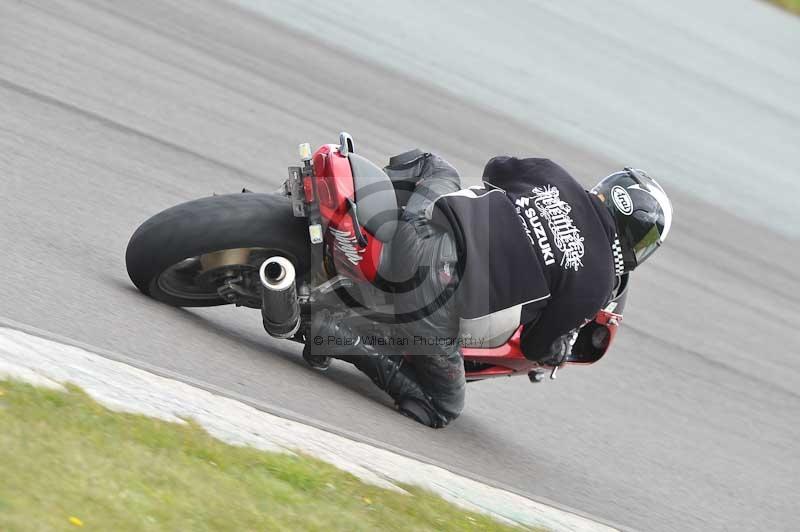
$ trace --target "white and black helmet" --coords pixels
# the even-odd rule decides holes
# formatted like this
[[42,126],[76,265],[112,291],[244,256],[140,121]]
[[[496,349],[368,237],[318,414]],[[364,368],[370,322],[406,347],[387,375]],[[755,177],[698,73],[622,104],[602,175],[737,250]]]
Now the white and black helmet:
[[642,170],[626,167],[623,171],[612,174],[600,181],[591,191],[598,196],[609,210],[616,224],[622,263],[618,269],[630,272],[645,261],[666,239],[671,227],[673,212],[671,203],[662,187]]

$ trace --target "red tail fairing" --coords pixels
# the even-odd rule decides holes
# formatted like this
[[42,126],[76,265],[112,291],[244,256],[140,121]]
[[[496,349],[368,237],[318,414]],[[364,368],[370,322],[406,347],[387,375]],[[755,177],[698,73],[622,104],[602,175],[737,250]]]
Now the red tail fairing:
[[329,144],[321,146],[314,154],[313,161],[319,199],[320,213],[327,226],[325,237],[325,245],[326,265],[333,268],[329,275],[343,274],[358,280],[372,282],[376,279],[383,244],[363,228],[361,234],[366,241],[366,246],[361,245],[355,231],[350,205],[355,199],[354,182],[350,162],[347,156],[341,153],[336,145]]

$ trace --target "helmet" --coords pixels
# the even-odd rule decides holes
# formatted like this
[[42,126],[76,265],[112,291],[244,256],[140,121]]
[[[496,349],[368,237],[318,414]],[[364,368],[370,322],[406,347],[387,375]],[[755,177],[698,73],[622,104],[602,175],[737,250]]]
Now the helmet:
[[626,167],[623,171],[612,174],[600,181],[591,191],[600,198],[611,214],[616,224],[618,244],[615,242],[615,257],[618,273],[629,272],[645,261],[665,240],[671,228],[673,212],[671,202],[660,185],[643,171]]

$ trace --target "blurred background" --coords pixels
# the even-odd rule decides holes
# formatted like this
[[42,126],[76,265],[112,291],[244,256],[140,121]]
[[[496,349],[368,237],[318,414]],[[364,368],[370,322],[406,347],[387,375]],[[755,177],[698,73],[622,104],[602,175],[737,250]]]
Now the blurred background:
[[[754,0],[559,2],[511,0],[503,3],[455,2],[192,0],[13,0],[0,3],[0,265],[3,275],[0,315],[125,355],[328,424],[350,434],[379,441],[532,496],[546,498],[629,527],[647,530],[792,529],[796,522],[800,364],[800,306],[798,182],[800,127],[800,19],[768,3]],[[643,168],[662,182],[674,201],[677,223],[666,247],[635,276],[622,331],[612,352],[596,366],[563,371],[557,381],[533,386],[524,377],[470,385],[466,413],[446,431],[428,431],[393,413],[389,400],[345,364],[336,364],[326,376],[308,371],[294,346],[267,338],[256,311],[227,309],[179,310],[140,297],[127,278],[123,257],[129,235],[146,218],[170,205],[216,192],[275,190],[296,158],[296,144],[335,142],[340,129],[350,131],[359,151],[381,165],[392,155],[416,146],[442,154],[472,183],[492,155],[552,157],[587,185],[627,164]]]

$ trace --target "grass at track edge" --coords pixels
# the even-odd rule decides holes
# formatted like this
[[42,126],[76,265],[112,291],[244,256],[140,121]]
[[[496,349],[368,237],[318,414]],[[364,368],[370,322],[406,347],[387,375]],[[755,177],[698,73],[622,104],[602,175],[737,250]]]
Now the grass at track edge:
[[202,427],[188,419],[185,424],[171,423],[141,415],[111,412],[75,386],[67,385],[66,392],[35,387],[16,381],[0,380],[0,531],[46,530],[264,530],[516,530],[481,514],[467,512],[436,495],[412,486],[401,486],[410,493],[405,495],[366,484],[355,477],[328,464],[308,456],[266,452],[252,448],[229,445],[209,435]]

